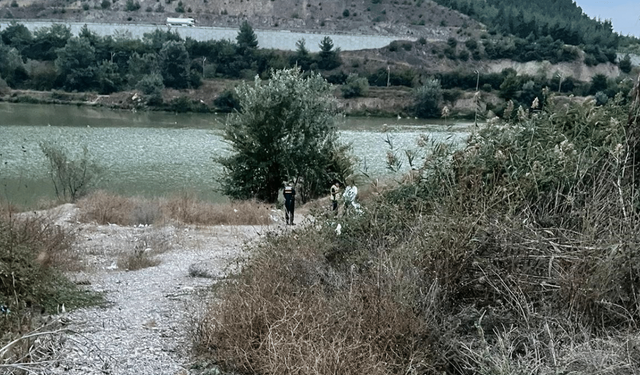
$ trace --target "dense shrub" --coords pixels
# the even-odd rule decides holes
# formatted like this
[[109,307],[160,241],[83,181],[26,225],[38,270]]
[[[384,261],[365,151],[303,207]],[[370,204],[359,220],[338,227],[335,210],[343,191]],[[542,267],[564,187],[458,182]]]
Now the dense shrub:
[[414,111],[417,116],[423,118],[435,118],[440,116],[440,109],[442,98],[442,88],[439,80],[435,79],[428,79],[423,86],[415,90],[414,97]]
[[347,79],[345,84],[341,87],[341,91],[344,98],[359,97],[367,95],[369,90],[369,83],[365,77],[360,77],[356,74],[350,74]]
[[348,153],[349,147],[340,143],[337,136],[335,104],[331,86],[318,73],[305,76],[297,69],[273,71],[271,79],[263,83],[257,76],[252,85],[244,84],[236,89],[241,109],[228,119],[224,137],[231,145],[232,155],[219,158],[218,162],[225,168],[221,183],[224,193],[235,199],[254,198],[272,203],[277,201],[279,189],[284,181],[296,181],[299,187],[297,192],[302,201],[322,195],[333,179],[345,177],[351,173],[352,162]]
[[[41,328],[40,313],[55,314],[64,305],[67,310],[100,302],[102,296],[81,290],[64,276],[60,270],[76,270],[79,265],[71,249],[73,235],[44,216],[17,214],[6,209],[4,203],[0,209],[0,308],[0,346],[32,329]],[[33,351],[24,349],[3,350],[0,355],[3,364],[29,361],[31,355],[36,355]]]
[[227,113],[240,109],[240,104],[237,96],[233,90],[225,89],[219,96],[214,99],[213,103],[215,106],[217,111]]
[[626,54],[623,59],[621,59],[618,63],[618,65],[621,71],[625,73],[630,73],[632,66],[631,60],[629,54]]
[[415,71],[408,69],[400,70],[380,68],[376,71],[372,73],[367,77],[368,81],[371,86],[387,86],[387,82],[388,83],[393,86],[400,86],[413,87],[415,76]]

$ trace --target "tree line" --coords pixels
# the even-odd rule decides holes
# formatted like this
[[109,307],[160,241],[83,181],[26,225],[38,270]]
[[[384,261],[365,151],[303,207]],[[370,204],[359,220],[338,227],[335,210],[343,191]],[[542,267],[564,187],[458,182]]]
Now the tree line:
[[263,49],[259,49],[257,37],[249,24],[245,21],[240,28],[236,40],[219,40],[197,41],[190,38],[184,39],[175,32],[161,30],[145,33],[141,39],[135,39],[126,34],[116,34],[112,36],[99,36],[84,26],[78,36],[73,36],[68,26],[59,24],[41,28],[32,33],[25,25],[13,23],[0,32],[0,76],[10,88],[43,90],[60,89],[68,91],[95,91],[104,94],[130,89],[139,89],[149,95],[158,95],[163,87],[180,89],[200,87],[202,78],[250,78],[256,75],[266,78],[270,69],[280,69],[297,65],[303,69],[327,70],[340,66],[339,51],[328,36],[321,41],[319,53],[310,53],[306,48],[303,41],[298,42],[300,47],[296,53]]

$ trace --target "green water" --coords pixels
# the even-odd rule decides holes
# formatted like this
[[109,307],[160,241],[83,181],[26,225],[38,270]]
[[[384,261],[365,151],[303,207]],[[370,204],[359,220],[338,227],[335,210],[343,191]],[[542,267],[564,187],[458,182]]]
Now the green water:
[[[53,186],[48,175],[47,162],[39,147],[41,141],[53,141],[63,146],[72,153],[81,153],[83,145],[88,148],[92,159],[98,163],[103,171],[96,187],[124,195],[165,196],[183,192],[193,193],[201,198],[213,201],[225,200],[217,191],[217,177],[222,169],[213,160],[229,152],[229,148],[221,136],[226,116],[206,114],[176,114],[149,112],[112,111],[105,109],[85,107],[0,103],[0,192],[5,200],[27,207],[35,206],[39,201],[54,198]],[[386,153],[389,148],[385,140],[389,136],[396,150],[415,149],[416,139],[422,134],[428,134],[432,139],[458,142],[467,136],[465,124],[443,124],[413,119],[357,118],[346,117],[339,120],[341,140],[352,143],[354,154],[361,160],[357,168],[374,178],[388,176],[386,168]]]

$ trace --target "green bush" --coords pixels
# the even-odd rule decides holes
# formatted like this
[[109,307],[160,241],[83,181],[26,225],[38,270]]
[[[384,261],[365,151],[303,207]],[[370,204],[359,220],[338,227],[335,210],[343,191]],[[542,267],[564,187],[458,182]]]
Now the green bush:
[[435,79],[427,79],[424,85],[414,91],[414,113],[421,118],[435,118],[440,117],[440,109],[442,98],[442,88],[439,80]]
[[179,97],[172,99],[169,105],[169,110],[178,113],[184,113],[193,111],[193,101],[189,97],[185,96],[179,96]]
[[231,115],[223,137],[232,145],[232,155],[217,160],[226,170],[222,179],[223,192],[234,199],[254,198],[269,202],[276,202],[283,181],[295,181],[299,183],[298,195],[303,202],[322,195],[334,179],[343,178],[351,173],[352,163],[348,153],[348,146],[339,143],[335,121],[336,109],[331,86],[318,74],[303,75],[298,69],[273,71],[272,77],[265,83],[256,76],[253,85],[243,84],[236,89],[241,110]]
[[355,73],[351,73],[347,78],[345,84],[341,86],[341,91],[344,98],[349,98],[356,97],[367,96],[369,89],[369,85],[368,80],[364,77],[360,77]]
[[213,103],[216,108],[216,110],[220,112],[227,113],[240,109],[240,104],[238,98],[234,90],[225,89],[219,96],[214,99]]
[[162,91],[164,88],[162,77],[158,74],[149,74],[151,75],[146,75],[136,84],[136,88],[142,92],[147,98],[148,104],[155,105],[159,105],[162,101]]
[[126,1],[125,10],[128,11],[135,11],[139,10],[141,6],[139,2],[137,1],[132,0],[128,0]]
[[626,54],[623,59],[621,59],[618,63],[618,65],[621,71],[627,74],[631,72],[632,66],[631,60],[629,54]]

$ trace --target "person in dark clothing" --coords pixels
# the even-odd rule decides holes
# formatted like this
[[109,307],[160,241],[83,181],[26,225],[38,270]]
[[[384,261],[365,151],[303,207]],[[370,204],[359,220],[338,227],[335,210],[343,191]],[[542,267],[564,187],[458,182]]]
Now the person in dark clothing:
[[334,215],[337,215],[338,211],[338,201],[340,193],[340,183],[336,180],[332,186],[331,186],[330,190],[332,205],[332,209],[334,213]]
[[295,189],[293,183],[289,182],[285,186],[283,194],[285,199],[285,220],[287,225],[294,225],[295,195]]

